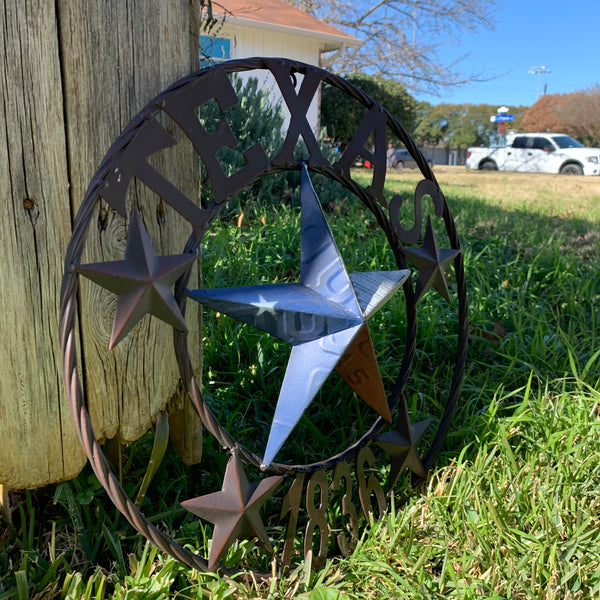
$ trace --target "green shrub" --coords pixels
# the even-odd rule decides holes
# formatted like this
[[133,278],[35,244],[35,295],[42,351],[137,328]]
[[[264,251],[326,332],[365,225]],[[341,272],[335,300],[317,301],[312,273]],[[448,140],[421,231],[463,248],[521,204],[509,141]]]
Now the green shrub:
[[[217,154],[226,175],[230,175],[247,165],[242,152],[257,143],[261,144],[267,156],[271,158],[277,155],[284,142],[283,130],[285,115],[280,104],[273,105],[267,89],[259,87],[258,78],[243,80],[235,76],[233,83],[239,103],[227,111],[226,119],[238,143],[235,148],[222,148]],[[239,191],[228,203],[221,213],[221,218],[230,219],[245,211],[249,202],[253,202],[262,207],[267,205],[277,207],[299,199],[299,172],[287,171],[281,173],[266,175]],[[325,206],[346,196],[341,185],[325,177],[318,176],[315,181],[321,201]],[[201,107],[200,117],[204,128],[211,133],[217,131],[219,124],[226,116],[214,100]],[[212,202],[213,190],[206,169],[202,169],[201,203],[205,207]],[[321,137],[319,141],[323,153],[332,163],[335,159],[333,155],[335,150],[330,148]],[[308,157],[308,152],[301,137],[297,143],[296,155],[301,158]]]
[[[244,81],[236,77],[233,83],[239,102],[227,111],[226,119],[239,144],[234,148],[222,148],[217,155],[226,175],[230,175],[247,165],[243,154],[244,150],[259,142],[269,157],[275,156],[283,143],[282,129],[284,122],[283,110],[279,104],[273,105],[269,98],[268,90],[259,87],[258,81],[255,77]],[[288,172],[262,177],[236,194],[222,213],[222,217],[231,217],[242,210],[245,205],[251,200],[278,205],[290,197],[296,184],[294,174]],[[206,130],[210,132],[216,131],[220,122],[226,117],[214,100],[201,107],[200,117]],[[204,207],[211,203],[213,192],[206,170],[202,168],[202,181],[201,202]]]

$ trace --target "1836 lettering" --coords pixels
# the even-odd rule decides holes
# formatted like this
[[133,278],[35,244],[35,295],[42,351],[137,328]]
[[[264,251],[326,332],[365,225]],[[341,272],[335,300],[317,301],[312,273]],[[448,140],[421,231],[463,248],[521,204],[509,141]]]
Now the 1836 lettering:
[[[356,506],[355,499],[361,507],[364,518],[368,522],[382,516],[386,508],[385,493],[375,473],[376,461],[370,447],[363,447],[355,457],[354,476],[348,462],[338,462],[332,471],[324,467],[311,473],[298,472],[283,499],[280,518],[284,519],[287,515],[287,526],[282,555],[282,565],[289,565],[292,558],[300,521],[301,513],[305,510],[304,520],[307,521],[304,529],[303,546],[304,556],[311,550],[313,557],[312,561],[314,569],[322,567],[328,555],[331,530],[330,521],[337,533],[336,540],[339,551],[346,557],[356,548],[359,534],[359,517]],[[339,514],[328,515],[327,509],[330,496],[341,494],[341,504]]]

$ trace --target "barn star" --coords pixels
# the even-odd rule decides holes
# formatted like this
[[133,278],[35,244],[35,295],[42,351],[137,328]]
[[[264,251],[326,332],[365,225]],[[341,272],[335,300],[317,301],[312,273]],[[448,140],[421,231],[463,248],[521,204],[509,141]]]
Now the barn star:
[[247,539],[258,538],[267,550],[272,549],[262,520],[259,513],[260,509],[273,493],[284,476],[272,476],[257,482],[249,483],[241,460],[237,452],[234,452],[227,465],[221,491],[212,493],[182,502],[181,506],[196,515],[214,524],[213,534],[209,558],[209,571],[213,569],[234,541],[241,538]]
[[427,225],[422,248],[401,247],[401,250],[419,271],[415,293],[415,301],[422,297],[425,292],[432,286],[450,303],[450,297],[445,272],[446,268],[455,257],[460,253],[460,249],[438,249],[437,243],[431,222],[431,217],[428,217]]
[[425,477],[425,471],[418,452],[418,446],[427,428],[431,422],[431,418],[411,426],[405,399],[402,399],[396,429],[376,437],[376,442],[391,458],[391,466],[388,485],[388,492],[393,489],[402,471],[407,468],[420,477]]
[[133,208],[124,260],[78,265],[74,268],[77,272],[101,286],[116,294],[118,298],[109,345],[109,349],[113,349],[146,314],[151,314],[180,330],[187,330],[186,323],[172,292],[171,287],[189,268],[197,257],[191,254],[163,256],[155,255],[150,238],[137,211]]
[[309,177],[307,169],[303,164],[301,179],[301,263],[299,283],[248,286],[186,291],[192,299],[277,337],[293,345],[281,387],[263,459],[263,469],[270,464],[331,372],[335,368],[356,392],[387,420],[392,420],[366,321],[387,302],[409,275],[409,270],[383,271],[348,274]]

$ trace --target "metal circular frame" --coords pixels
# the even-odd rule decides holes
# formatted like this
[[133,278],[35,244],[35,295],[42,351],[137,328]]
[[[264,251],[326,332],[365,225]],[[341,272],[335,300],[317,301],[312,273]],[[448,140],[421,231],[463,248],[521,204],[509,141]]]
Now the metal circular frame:
[[[135,529],[164,551],[193,568],[207,570],[209,565],[205,559],[177,544],[150,523],[129,498],[113,473],[95,436],[78,372],[75,330],[77,311],[78,275],[73,268],[80,261],[93,215],[99,201],[99,193],[117,158],[125,149],[144,122],[158,114],[171,94],[182,89],[200,79],[214,68],[208,67],[180,80],[155,98],[135,116],[109,150],[91,182],[73,225],[73,234],[67,250],[61,293],[60,328],[64,378],[70,407],[82,445],[96,475],[111,499]],[[296,73],[304,74],[309,69],[320,72],[322,82],[337,88],[368,109],[375,107],[385,114],[388,127],[403,143],[415,159],[424,178],[432,184],[429,188],[442,210],[441,214],[452,248],[460,249],[460,245],[451,213],[429,165],[410,136],[396,118],[361,90],[342,78],[310,65],[285,59],[276,59],[288,67],[293,78]],[[466,359],[467,335],[467,304],[463,260],[460,252],[454,260],[458,300],[458,346],[452,381],[442,417],[432,444],[422,462],[426,472],[430,468],[442,447],[457,403]],[[193,404],[204,424],[224,448],[237,451],[246,463],[260,467],[260,458],[238,443],[219,423],[205,401],[195,377],[187,346],[187,334],[174,329],[174,346],[181,374]],[[398,234],[377,199],[334,165],[320,166],[311,165],[309,160],[308,169],[337,181],[357,196],[373,214],[387,238],[399,268],[406,268],[406,260],[400,249]],[[396,407],[408,379],[416,345],[417,315],[412,283],[410,279],[403,285],[406,302],[407,336],[404,354],[396,381],[391,392],[390,411]],[[304,465],[289,465],[274,463],[267,469],[269,473],[284,474],[328,468],[354,455],[364,446],[370,443],[387,423],[380,416],[361,438],[343,451],[323,461]],[[228,61],[219,65],[227,74],[268,68],[263,58]],[[175,287],[175,298],[185,315],[185,287],[189,273],[178,281]],[[301,168],[296,164],[270,165],[258,178],[286,170]],[[183,253],[197,253],[202,237],[191,235]],[[218,213],[216,209],[213,216],[206,224],[202,236]],[[235,572],[230,569],[222,569],[227,573]]]

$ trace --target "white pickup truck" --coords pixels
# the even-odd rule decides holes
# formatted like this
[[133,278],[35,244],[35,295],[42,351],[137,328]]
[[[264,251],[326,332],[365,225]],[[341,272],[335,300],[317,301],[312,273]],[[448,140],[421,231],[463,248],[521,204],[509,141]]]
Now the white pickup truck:
[[572,175],[600,175],[600,148],[587,148],[569,136],[563,134],[549,133],[508,133],[506,139],[507,145],[503,147],[472,147],[467,150],[466,168],[472,169],[571,174]]

